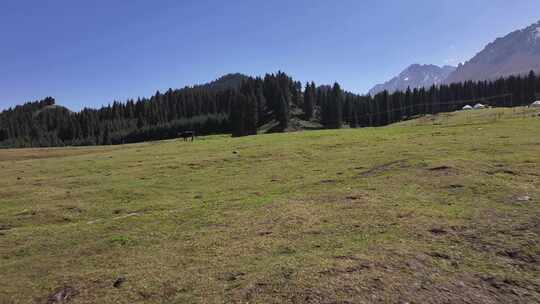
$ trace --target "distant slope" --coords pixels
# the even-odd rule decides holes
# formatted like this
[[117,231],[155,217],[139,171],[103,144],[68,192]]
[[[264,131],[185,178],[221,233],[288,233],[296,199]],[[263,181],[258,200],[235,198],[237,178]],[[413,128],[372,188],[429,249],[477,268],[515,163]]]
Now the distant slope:
[[452,83],[470,80],[487,80],[512,75],[529,73],[531,70],[540,71],[540,21],[524,29],[515,31],[489,44],[480,52],[464,64],[459,66],[445,81],[447,83]]
[[51,97],[47,97],[42,100],[34,102],[28,102],[24,104],[15,106],[0,112],[0,127],[2,126],[2,122],[7,122],[11,116],[20,113],[25,112],[32,116],[38,116],[44,113],[53,112],[57,111],[67,113],[72,113],[69,109],[63,106],[55,104],[55,99]]
[[251,77],[245,75],[240,73],[231,73],[223,76],[215,80],[205,84],[196,86],[195,87],[208,89],[213,90],[217,90],[217,91],[229,89],[238,89],[243,82],[251,78]]
[[455,70],[455,67],[447,66],[440,67],[435,65],[427,65],[413,64],[403,71],[397,76],[388,81],[383,84],[379,84],[373,87],[369,92],[372,96],[385,90],[389,91],[391,93],[397,91],[404,91],[410,87],[411,89],[415,88],[428,87],[435,85],[441,84],[448,76],[451,73]]
[[63,106],[54,104],[52,105],[48,105],[36,111],[34,114],[36,116],[40,115],[44,113],[54,111],[58,111],[68,113],[66,114],[72,113],[69,109]]

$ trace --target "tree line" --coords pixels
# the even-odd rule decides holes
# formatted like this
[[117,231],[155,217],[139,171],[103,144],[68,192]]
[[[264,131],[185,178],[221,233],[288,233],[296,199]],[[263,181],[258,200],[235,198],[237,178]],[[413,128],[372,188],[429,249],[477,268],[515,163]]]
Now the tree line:
[[512,76],[492,81],[467,82],[401,91],[392,93],[382,92],[374,96],[354,94],[343,90],[337,82],[332,86],[317,86],[313,81],[304,85],[282,72],[254,78],[237,74],[224,77],[226,81],[217,83],[155,93],[152,97],[113,103],[98,109],[84,109],[78,112],[72,112],[65,108],[57,105],[52,97],[8,109],[0,113],[0,147],[35,147],[81,145],[107,145],[176,138],[181,131],[192,130],[200,135],[229,133],[233,136],[255,135],[262,126],[271,126],[270,131],[279,132],[288,130],[292,119],[316,122],[323,128],[359,127],[380,126],[407,119],[423,114],[453,111],[472,101],[484,102],[492,106],[505,107],[525,105],[533,101],[540,90],[540,78],[533,71],[527,76]]

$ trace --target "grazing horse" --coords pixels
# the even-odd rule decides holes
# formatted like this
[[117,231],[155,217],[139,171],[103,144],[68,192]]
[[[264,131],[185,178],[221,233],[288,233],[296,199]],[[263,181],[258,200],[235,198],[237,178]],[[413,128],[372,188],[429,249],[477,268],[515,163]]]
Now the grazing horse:
[[179,133],[179,137],[183,138],[184,141],[189,141],[190,137],[192,142],[193,141],[195,136],[195,132],[193,131],[183,131],[185,132]]

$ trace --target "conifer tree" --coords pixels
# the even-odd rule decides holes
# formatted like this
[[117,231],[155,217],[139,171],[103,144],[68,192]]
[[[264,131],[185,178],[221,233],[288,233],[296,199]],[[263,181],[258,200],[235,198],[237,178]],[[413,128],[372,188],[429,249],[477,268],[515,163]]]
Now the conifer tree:
[[111,139],[110,134],[109,125],[105,125],[105,128],[103,134],[102,144],[105,145],[110,145],[111,143]]
[[315,101],[315,88],[313,83],[313,87],[310,83],[307,83],[305,89],[304,94],[303,109],[304,115],[304,119],[309,120],[313,118],[314,105]]
[[244,95],[240,93],[233,94],[234,98],[232,103],[230,116],[232,132],[232,136],[235,137],[243,136],[247,135],[245,125],[245,104]]
[[343,110],[342,105],[342,98],[343,100],[342,92],[341,88],[338,83],[335,83],[332,89],[331,94],[331,105],[330,105],[332,113],[331,118],[332,121],[331,124],[334,128],[340,128],[342,127],[343,119],[342,114]]
[[288,91],[282,91],[277,116],[277,118],[279,122],[280,129],[284,130],[288,128],[289,118],[289,112],[290,96]]
[[258,112],[257,99],[254,95],[250,95],[246,97],[244,106],[245,108],[245,117],[246,123],[245,121],[246,126],[245,135],[256,135],[257,133],[258,121]]
[[257,90],[256,100],[257,104],[257,110],[258,116],[257,123],[258,125],[264,121],[266,116],[267,104],[265,96],[264,96],[262,88],[258,87]]

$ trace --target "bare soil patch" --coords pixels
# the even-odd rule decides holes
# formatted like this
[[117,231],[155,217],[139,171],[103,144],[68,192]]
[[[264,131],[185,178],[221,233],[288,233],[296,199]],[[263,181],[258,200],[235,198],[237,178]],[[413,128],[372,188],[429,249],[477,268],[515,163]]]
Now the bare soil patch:
[[68,303],[72,298],[78,294],[78,293],[73,287],[69,286],[64,286],[57,289],[52,293],[48,296],[46,304],[50,304],[61,303],[61,304],[66,303]]

